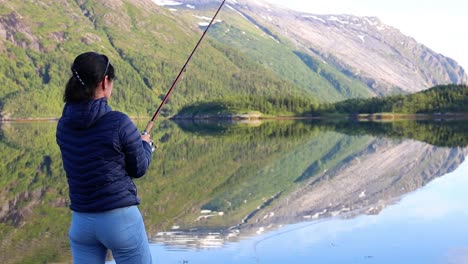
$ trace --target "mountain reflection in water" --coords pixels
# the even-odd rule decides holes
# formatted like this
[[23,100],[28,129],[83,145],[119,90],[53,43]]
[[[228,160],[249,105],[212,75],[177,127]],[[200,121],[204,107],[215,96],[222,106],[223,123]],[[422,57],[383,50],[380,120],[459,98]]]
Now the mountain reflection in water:
[[[319,252],[335,253],[338,245],[344,245],[343,241],[333,238],[321,238],[323,233],[335,236],[333,225],[350,227],[361,224],[362,219],[377,219],[386,224],[378,227],[385,231],[374,232],[382,246],[377,249],[387,254],[401,241],[394,241],[392,230],[400,234],[410,234],[412,230],[438,235],[444,229],[444,246],[453,245],[453,251],[462,252],[468,243],[451,230],[463,230],[468,220],[465,214],[455,221],[450,218],[419,226],[401,224],[399,229],[384,215],[404,205],[407,198],[424,192],[439,177],[450,182],[453,177],[444,176],[458,168],[467,155],[467,122],[414,122],[372,123],[305,121],[278,121],[237,124],[205,122],[181,122],[161,121],[153,131],[153,138],[159,141],[159,148],[146,176],[136,181],[142,202],[140,206],[151,242],[156,263],[213,263],[222,258],[224,263],[262,263],[307,262]],[[35,263],[68,262],[70,258],[67,234],[70,218],[68,191],[58,148],[55,143],[55,122],[40,123],[1,123],[0,144],[3,164],[0,168],[0,253],[0,263]],[[373,248],[377,242],[363,238],[368,235],[366,229],[352,228],[345,250],[355,247]],[[428,243],[427,237],[417,234],[410,241],[424,245]],[[422,248],[440,253],[441,248],[413,247],[416,253]],[[354,262],[352,258],[337,261],[343,263]],[[395,251],[395,255],[405,255],[407,251]],[[427,207],[435,203],[437,199],[428,200]],[[443,242],[434,238],[434,247]],[[399,215],[403,222],[407,215]],[[363,239],[356,242],[351,237]],[[378,258],[368,257],[366,261]]]
[[186,247],[176,252],[173,244],[161,243],[153,244],[151,249],[158,263],[178,263],[183,260],[189,263],[214,263],[222,258],[222,263],[390,263],[468,263],[468,239],[466,235],[468,231],[468,207],[465,202],[468,198],[466,190],[468,183],[468,162],[464,161],[455,171],[435,180],[419,190],[404,196],[397,204],[391,205],[376,215],[359,215],[349,218],[336,217],[282,226],[277,229],[254,236],[248,237],[239,242],[227,242],[217,249],[203,250],[196,250]]
[[[181,254],[192,263],[206,263],[209,254],[213,259],[222,258],[224,263],[287,263],[308,262],[312,259],[319,263],[397,263],[439,263],[440,258],[457,259],[463,258],[466,250],[454,248],[451,253],[446,250],[453,244],[449,242],[440,247],[424,247],[425,241],[421,241],[416,234],[412,242],[405,234],[425,232],[433,233],[427,237],[436,240],[440,237],[455,238],[457,234],[443,231],[443,235],[434,230],[444,230],[447,224],[443,221],[431,227],[432,217],[425,218],[415,226],[409,218],[415,217],[415,212],[430,214],[434,212],[448,210],[446,204],[434,203],[437,198],[428,199],[432,194],[436,197],[447,195],[446,193],[432,193],[429,187],[408,197],[401,203],[400,198],[424,186],[436,178],[447,174],[456,169],[465,159],[468,149],[462,146],[453,148],[435,146],[411,139],[401,140],[394,140],[378,137],[369,140],[362,144],[360,150],[344,157],[332,166],[320,171],[317,167],[346,149],[352,139],[346,139],[330,149],[323,158],[312,163],[295,181],[301,183],[292,190],[283,194],[267,207],[261,204],[254,210],[255,214],[247,217],[235,227],[210,229],[203,226],[197,228],[193,226],[190,230],[176,230],[158,233],[152,237],[154,253],[174,260],[181,260],[180,250],[186,253]],[[468,162],[450,178],[459,181],[468,171]],[[338,245],[341,233],[346,234],[346,244]],[[457,205],[462,205],[465,195],[454,199]],[[464,230],[468,227],[462,219],[456,223]],[[450,184],[450,179],[432,184],[436,187],[444,183]],[[409,206],[413,209],[413,213],[400,211]],[[216,218],[216,212],[209,211],[204,213]],[[388,215],[380,212],[391,205]],[[377,225],[379,230],[364,234]],[[349,247],[344,250],[334,250],[339,247]],[[370,237],[358,239],[355,238],[363,235]],[[468,212],[468,207],[464,206],[463,212]],[[464,239],[464,245],[468,245],[468,239]],[[424,253],[431,249],[434,253]],[[400,233],[396,237],[392,232]],[[171,254],[174,250],[180,253]],[[335,257],[337,253],[342,257]],[[414,201],[420,202],[414,205]]]

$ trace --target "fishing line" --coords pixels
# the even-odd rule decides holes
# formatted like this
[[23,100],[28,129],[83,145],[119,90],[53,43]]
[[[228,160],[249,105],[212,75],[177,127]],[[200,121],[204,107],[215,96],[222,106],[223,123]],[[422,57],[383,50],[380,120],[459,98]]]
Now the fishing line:
[[[257,248],[259,244],[271,239],[290,233],[300,230],[305,229],[314,225],[326,222],[337,220],[343,220],[350,219],[350,218],[358,213],[360,214],[367,209],[373,207],[370,205],[362,208],[360,208],[347,212],[335,217],[327,218],[323,218],[311,221],[310,223],[303,226],[298,227],[288,230],[273,234],[257,241],[255,242],[253,246],[253,250],[255,254],[256,263],[260,263],[260,259]],[[331,245],[335,246],[333,243]]]
[[173,82],[169,90],[166,94],[163,100],[151,119],[148,123],[145,129],[142,134],[148,134],[154,124],[154,120],[158,117],[163,106],[164,106],[173,90],[180,79],[187,66],[195,52],[199,46],[206,34],[209,28],[210,28],[214,21],[224,4],[226,0],[223,0],[216,12],[197,43],[195,47],[189,56],[187,60],[181,69],[179,73]]
[[255,254],[256,263],[260,263],[260,258],[257,249],[258,245],[261,243],[271,239],[274,238],[290,233],[307,228],[314,225],[327,221],[330,221],[331,219],[324,218],[322,219],[316,220],[304,226],[297,227],[290,230],[283,231],[266,237],[255,242],[253,246],[253,250]]

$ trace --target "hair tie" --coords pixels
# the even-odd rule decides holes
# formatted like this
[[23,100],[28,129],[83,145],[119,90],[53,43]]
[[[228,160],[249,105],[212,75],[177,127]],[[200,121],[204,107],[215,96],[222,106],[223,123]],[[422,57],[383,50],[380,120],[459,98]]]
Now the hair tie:
[[77,71],[73,69],[73,71],[72,69],[73,73],[75,76],[80,82],[84,87],[85,85],[84,81],[80,78],[80,77]]

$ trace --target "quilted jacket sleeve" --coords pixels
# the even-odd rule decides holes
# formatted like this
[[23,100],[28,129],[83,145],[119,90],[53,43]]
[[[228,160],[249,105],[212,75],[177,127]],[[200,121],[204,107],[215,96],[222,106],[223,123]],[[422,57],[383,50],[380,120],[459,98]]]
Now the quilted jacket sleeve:
[[124,115],[121,120],[119,134],[122,150],[125,156],[125,168],[129,176],[134,178],[138,178],[143,176],[149,166],[151,160],[152,154],[151,148],[150,144],[142,140],[139,131],[133,123],[128,116]]

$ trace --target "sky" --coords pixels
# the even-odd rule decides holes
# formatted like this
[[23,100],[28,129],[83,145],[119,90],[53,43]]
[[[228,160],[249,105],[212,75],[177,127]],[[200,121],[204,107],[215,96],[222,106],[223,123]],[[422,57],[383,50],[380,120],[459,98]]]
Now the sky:
[[373,16],[377,17],[384,23],[398,29],[404,34],[413,38],[420,43],[434,51],[455,60],[468,72],[468,1],[464,0],[347,0],[265,0],[265,1],[300,11],[316,14],[348,14],[360,16]]

